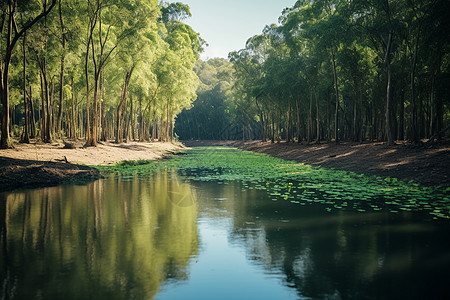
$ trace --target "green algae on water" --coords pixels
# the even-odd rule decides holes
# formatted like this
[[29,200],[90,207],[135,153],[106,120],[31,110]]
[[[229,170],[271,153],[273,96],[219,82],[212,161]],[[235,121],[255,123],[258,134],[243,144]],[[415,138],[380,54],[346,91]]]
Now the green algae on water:
[[404,182],[391,177],[385,178],[374,176],[368,176],[351,172],[315,167],[262,154],[225,147],[202,147],[188,150],[182,155],[178,155],[158,162],[150,161],[124,162],[111,166],[99,167],[101,171],[114,173],[125,178],[132,174],[141,178],[149,176],[161,169],[176,169],[179,174],[190,180],[197,181],[211,181],[223,183],[230,181],[240,181],[244,190],[254,189],[267,191],[268,196],[273,200],[287,200],[293,205],[309,203],[319,203],[327,206],[327,211],[338,209],[348,209],[361,212],[385,210],[394,213],[401,211],[425,211],[436,217],[443,218],[450,218],[450,189],[439,187],[425,187],[413,182]]

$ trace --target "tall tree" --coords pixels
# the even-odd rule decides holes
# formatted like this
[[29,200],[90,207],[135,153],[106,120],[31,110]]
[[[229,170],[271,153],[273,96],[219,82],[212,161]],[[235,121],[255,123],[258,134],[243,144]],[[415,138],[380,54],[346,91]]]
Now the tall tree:
[[[2,130],[0,142],[0,148],[8,148],[13,147],[10,140],[9,127],[10,120],[9,113],[9,68],[14,49],[19,39],[40,20],[50,13],[56,3],[56,0],[52,0],[49,4],[46,0],[42,2],[42,7],[39,14],[31,18],[21,25],[17,20],[17,15],[24,10],[31,9],[36,10],[31,1],[8,0],[5,4],[3,1],[1,5],[2,15],[1,33],[2,45],[2,56],[0,68],[1,74],[0,92],[2,107]],[[19,23],[21,26],[19,29]]]

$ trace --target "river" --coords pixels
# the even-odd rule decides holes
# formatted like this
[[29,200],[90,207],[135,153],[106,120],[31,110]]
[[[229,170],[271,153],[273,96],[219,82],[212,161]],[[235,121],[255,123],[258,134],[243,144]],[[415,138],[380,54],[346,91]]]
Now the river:
[[298,204],[275,199],[265,191],[239,181],[197,181],[188,179],[175,170],[162,170],[148,178],[129,177],[124,179],[113,176],[84,185],[68,185],[0,194],[1,248],[1,299],[370,299],[439,299],[450,296],[450,222],[446,219],[436,219],[421,211],[360,211],[340,209],[330,210],[320,203],[311,202]]

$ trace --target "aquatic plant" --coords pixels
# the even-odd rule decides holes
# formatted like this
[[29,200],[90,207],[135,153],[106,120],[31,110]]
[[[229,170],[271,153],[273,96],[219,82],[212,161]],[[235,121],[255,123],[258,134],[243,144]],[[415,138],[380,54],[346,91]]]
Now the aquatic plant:
[[253,189],[266,190],[269,197],[274,201],[288,201],[295,205],[305,205],[309,203],[320,203],[326,206],[327,211],[338,209],[349,209],[360,212],[386,210],[395,213],[402,211],[425,211],[437,218],[450,218],[450,189],[441,187],[425,187],[413,182],[404,182],[395,178],[386,178],[312,166],[272,157],[268,155],[239,150],[234,148],[216,147],[204,147],[187,150],[186,155],[178,156],[158,162],[149,161],[123,162],[113,166],[103,167],[103,171],[114,172],[125,178],[132,176],[144,177],[148,176],[161,169],[174,168],[187,179],[195,181],[214,181],[225,184],[230,181],[241,181],[244,189]]

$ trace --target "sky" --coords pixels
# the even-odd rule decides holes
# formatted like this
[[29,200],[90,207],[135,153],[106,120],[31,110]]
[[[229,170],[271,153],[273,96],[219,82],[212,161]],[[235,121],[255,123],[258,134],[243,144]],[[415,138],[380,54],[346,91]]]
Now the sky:
[[254,35],[261,34],[265,26],[274,23],[278,23],[278,19],[283,9],[287,7],[291,7],[295,4],[296,0],[175,0],[169,2],[181,2],[189,5],[192,13],[192,18],[184,21],[191,26],[209,45],[202,54],[201,58],[205,60],[211,58],[218,57],[227,58],[229,52],[243,49],[247,40]]

